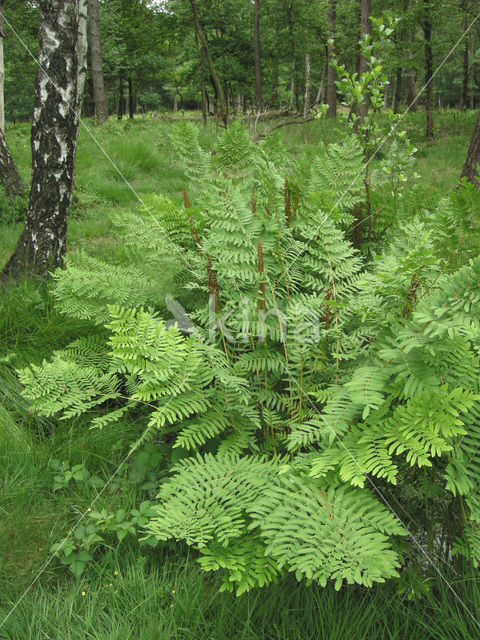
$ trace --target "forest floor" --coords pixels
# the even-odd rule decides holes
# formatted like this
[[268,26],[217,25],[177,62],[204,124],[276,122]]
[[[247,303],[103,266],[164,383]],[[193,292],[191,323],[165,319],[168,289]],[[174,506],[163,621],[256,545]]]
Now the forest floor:
[[[306,640],[417,639],[464,640],[478,638],[478,631],[442,583],[417,585],[415,599],[393,583],[367,590],[347,586],[338,594],[332,588],[308,587],[290,577],[264,591],[253,591],[239,598],[218,591],[219,580],[202,572],[184,547],[169,547],[160,552],[122,545],[110,549],[77,580],[54,560],[45,566],[52,544],[60,540],[91,501],[92,490],[78,484],[53,493],[54,472],[49,466],[50,461],[95,459],[109,466],[104,454],[112,448],[111,434],[87,430],[79,421],[41,421],[32,416],[21,397],[15,369],[50,356],[51,352],[86,331],[86,327],[57,315],[48,286],[25,283],[0,293],[0,639],[19,640],[168,640]],[[177,164],[168,139],[170,124],[140,116],[136,121],[111,122],[100,128],[91,128],[98,143],[82,128],[78,148],[76,189],[69,222],[68,252],[83,250],[96,257],[121,262],[124,249],[116,239],[112,216],[122,210],[140,206],[135,193],[157,192],[181,202],[184,177]],[[402,124],[418,149],[417,179],[411,187],[412,199],[431,209],[457,182],[477,113],[450,111],[436,114],[436,141],[423,143],[423,114],[409,114]],[[333,125],[314,122],[305,125],[280,129],[278,135],[302,163],[307,161],[318,143],[336,138]],[[0,266],[6,261],[21,231],[17,209],[3,197],[0,201]],[[7,138],[22,175],[28,182],[30,161],[28,124],[9,126]],[[480,587],[475,575],[449,576],[470,610],[480,612]],[[201,134],[201,141],[208,149],[213,143],[216,133],[213,126]],[[130,184],[126,183],[99,147],[103,148]]]

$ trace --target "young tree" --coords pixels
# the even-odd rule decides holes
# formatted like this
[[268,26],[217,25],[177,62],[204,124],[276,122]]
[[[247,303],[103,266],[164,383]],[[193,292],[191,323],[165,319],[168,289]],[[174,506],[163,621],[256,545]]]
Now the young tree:
[[196,0],[190,0],[193,15],[195,31],[197,35],[200,45],[200,55],[204,55],[207,62],[213,85],[215,89],[217,99],[218,115],[219,119],[223,121],[226,127],[228,123],[228,107],[222,84],[213,60],[207,39],[201,25],[199,15],[198,8]]
[[105,88],[101,49],[100,26],[99,5],[97,0],[88,0],[89,27],[90,47],[90,57],[92,78],[96,121],[101,124],[108,119],[108,103]]
[[[370,0],[361,0],[361,37],[362,41],[367,35],[369,37],[371,33],[371,26],[370,22],[371,8]],[[362,75],[366,73],[368,66],[368,62],[365,56],[360,52],[359,71],[359,75]],[[361,118],[365,117],[368,111],[368,97],[365,95],[363,100],[359,106],[359,114]]]
[[336,25],[336,0],[328,0],[328,11],[327,15],[328,23],[327,63],[328,67],[327,72],[327,104],[328,106],[327,117],[332,118],[336,118],[336,87],[335,83],[336,77],[336,71],[332,62],[334,58]]
[[75,155],[79,122],[79,113],[85,80],[87,44],[87,0],[40,0],[40,12],[38,68],[35,89],[35,106],[33,116],[31,136],[32,160],[32,182],[25,226],[14,252],[3,271],[3,276],[15,278],[33,274],[44,276],[50,271],[62,265],[66,249],[67,213],[73,191]]
[[254,46],[255,68],[255,79],[256,97],[257,109],[262,111],[263,105],[262,78],[260,43],[259,30],[260,0],[254,0],[254,21],[253,36]]
[[426,121],[426,128],[425,132],[426,138],[430,140],[434,138],[433,111],[433,64],[432,41],[432,24],[430,12],[431,6],[431,0],[424,0],[424,4],[423,8],[424,12],[423,26],[424,36],[425,75],[425,82],[426,88],[425,99]]

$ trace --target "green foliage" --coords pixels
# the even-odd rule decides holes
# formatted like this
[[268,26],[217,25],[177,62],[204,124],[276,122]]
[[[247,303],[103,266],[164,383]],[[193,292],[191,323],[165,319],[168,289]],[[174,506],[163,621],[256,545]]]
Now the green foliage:
[[[139,526],[148,541],[182,541],[198,550],[201,567],[222,572],[222,589],[240,593],[272,582],[287,571],[308,582],[370,585],[396,576],[405,557],[416,559],[416,548],[400,541],[407,530],[369,485],[395,497],[416,524],[413,535],[426,540],[431,554],[455,551],[476,561],[478,545],[472,531],[480,520],[475,489],[478,483],[476,417],[480,411],[478,384],[478,296],[479,258],[455,271],[442,243],[452,221],[465,207],[465,199],[452,196],[432,229],[417,218],[393,229],[370,262],[360,258],[344,229],[361,194],[352,190],[339,212],[329,215],[329,204],[341,196],[346,184],[336,165],[354,173],[364,162],[355,137],[318,152],[307,173],[287,162],[285,150],[272,140],[255,146],[242,126],[236,124],[221,136],[212,155],[203,151],[195,126],[182,122],[171,141],[183,156],[189,180],[183,209],[157,196],[148,196],[149,210],[118,220],[136,271],[91,268],[91,260],[82,258],[56,277],[55,295],[60,309],[73,318],[88,318],[106,328],[97,338],[78,341],[56,352],[51,360],[19,372],[36,416],[85,416],[92,428],[108,432],[126,424],[136,427],[130,452],[143,443],[161,441],[162,455],[154,462],[163,476],[146,482],[158,496],[144,508],[99,510],[87,520],[85,536],[67,547],[68,554],[93,553],[109,539],[137,535]],[[179,244],[175,251],[185,287],[192,291],[190,319],[178,304],[171,306],[176,322],[162,320],[156,285],[161,288],[160,236],[168,232]],[[76,573],[87,560],[72,554]],[[84,474],[84,468],[68,469],[69,474]]]

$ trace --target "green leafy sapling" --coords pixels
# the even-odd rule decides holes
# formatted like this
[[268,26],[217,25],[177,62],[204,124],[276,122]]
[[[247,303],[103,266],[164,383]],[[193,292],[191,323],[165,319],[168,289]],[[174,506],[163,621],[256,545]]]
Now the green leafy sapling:
[[401,117],[385,107],[385,92],[389,82],[382,63],[381,52],[387,45],[398,21],[390,19],[385,25],[381,19],[371,18],[375,33],[375,39],[366,33],[359,42],[361,53],[367,64],[367,69],[364,74],[351,73],[336,60],[332,61],[338,76],[336,84],[347,110],[339,115],[347,127],[337,133],[344,137],[355,135],[363,153],[364,165],[358,180],[363,180],[364,190],[364,207],[358,203],[354,211],[355,222],[353,227],[357,231],[353,234],[354,244],[360,246],[364,241],[361,230],[363,222],[367,222],[367,244],[371,244],[374,232],[374,219],[377,212],[373,210],[373,190],[379,185],[388,184],[388,207],[391,219],[385,224],[385,214],[382,218],[380,232],[395,222],[398,212],[398,201],[401,197],[401,186],[408,178],[416,149],[408,140],[405,132],[397,129]]

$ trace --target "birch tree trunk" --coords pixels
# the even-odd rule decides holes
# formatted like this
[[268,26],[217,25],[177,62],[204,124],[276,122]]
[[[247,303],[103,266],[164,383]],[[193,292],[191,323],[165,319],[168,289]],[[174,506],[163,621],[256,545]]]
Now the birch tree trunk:
[[108,120],[108,103],[105,88],[102,59],[101,50],[100,25],[99,9],[98,0],[88,0],[89,27],[91,72],[93,84],[93,88],[95,112],[95,116],[97,123],[102,123]]
[[259,20],[260,10],[259,6],[260,0],[254,0],[254,23],[253,34],[254,46],[255,68],[255,78],[256,96],[257,108],[260,112],[263,108],[262,74],[261,61],[260,41],[259,28]]
[[32,179],[29,203],[25,226],[15,250],[3,272],[3,276],[17,278],[25,274],[45,276],[51,271],[63,265],[66,248],[67,214],[73,192],[75,159],[81,102],[85,82],[87,45],[87,0],[40,0],[40,11],[38,68],[35,87],[35,99],[31,135],[32,161]]
[[336,0],[329,0],[327,17],[328,23],[327,63],[327,102],[328,108],[327,113],[327,117],[332,118],[336,118],[337,101],[335,80],[336,82],[336,71],[332,63],[333,62],[335,47],[336,25]]
[[305,63],[305,86],[304,107],[304,111],[303,116],[305,120],[307,118],[310,107],[311,82],[311,73],[310,54],[306,52]]

